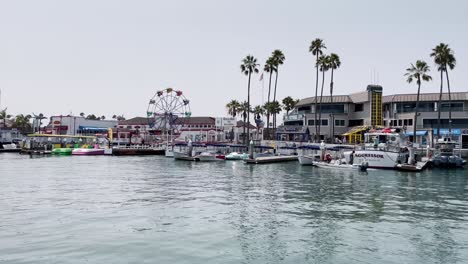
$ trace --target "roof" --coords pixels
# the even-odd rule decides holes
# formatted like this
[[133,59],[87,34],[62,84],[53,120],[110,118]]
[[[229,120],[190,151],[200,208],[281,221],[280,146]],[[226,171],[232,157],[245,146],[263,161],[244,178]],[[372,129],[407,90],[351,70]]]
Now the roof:
[[[334,95],[333,98],[333,102],[336,103],[346,103],[351,102],[351,99],[346,95]],[[309,97],[307,98],[302,99],[295,105],[298,106],[309,105],[315,103],[315,97]],[[331,96],[322,96],[322,103],[331,103]],[[320,96],[317,101],[317,104],[320,100]]]
[[[237,120],[236,127],[242,127],[244,126],[244,122],[240,120],[238,122]],[[250,125],[250,129],[256,129],[257,127],[252,125],[251,123]]]
[[[383,96],[383,100],[382,98],[383,103],[400,102],[415,102],[417,97],[417,94],[401,94],[397,95],[391,95]],[[420,101],[438,101],[439,99],[439,93],[421,93],[420,96]],[[451,100],[454,101],[467,101],[468,99],[468,92],[452,92],[451,95]],[[443,93],[442,97],[442,101],[448,101],[448,93]]]
[[133,118],[121,121],[118,122],[118,125],[147,125],[148,123],[148,118],[146,117],[135,117]]
[[177,118],[175,121],[176,124],[208,124],[215,125],[215,118],[211,117],[179,117],[181,118]]

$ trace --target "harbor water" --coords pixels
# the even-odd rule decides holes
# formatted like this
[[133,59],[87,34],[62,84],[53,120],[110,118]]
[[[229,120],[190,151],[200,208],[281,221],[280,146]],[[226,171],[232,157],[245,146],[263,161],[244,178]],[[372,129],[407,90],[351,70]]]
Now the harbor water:
[[296,162],[278,164],[248,165],[238,161],[203,163],[180,161],[158,156],[134,157],[44,157],[38,158],[8,153],[0,154],[0,263],[275,263],[468,263],[468,172],[464,170],[430,170],[419,173],[374,170],[367,173],[329,170],[301,166]]

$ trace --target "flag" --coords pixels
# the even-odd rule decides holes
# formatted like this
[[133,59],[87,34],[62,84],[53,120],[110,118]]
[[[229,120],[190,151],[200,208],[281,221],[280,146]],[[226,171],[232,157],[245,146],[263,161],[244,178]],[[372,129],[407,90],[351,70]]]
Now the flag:
[[263,72],[260,77],[259,81],[262,81],[263,79]]

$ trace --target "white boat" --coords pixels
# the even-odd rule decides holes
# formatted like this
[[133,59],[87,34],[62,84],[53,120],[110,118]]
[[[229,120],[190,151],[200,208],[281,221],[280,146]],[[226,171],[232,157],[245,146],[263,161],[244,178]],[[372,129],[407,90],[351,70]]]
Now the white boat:
[[195,158],[199,161],[205,162],[220,161],[222,160],[215,157],[217,156],[217,155],[213,153],[207,152],[201,152],[201,153],[197,155],[196,154],[194,158]]
[[306,165],[314,165],[314,164],[317,160],[317,154],[311,155],[313,154],[308,154],[310,155],[298,155],[298,159],[300,164],[305,166]]
[[105,153],[105,149],[97,148],[76,148],[78,149],[73,149],[71,154],[74,155],[104,155]]
[[368,167],[368,163],[364,162],[357,164],[352,164],[342,163],[344,162],[340,160],[336,160],[329,163],[327,162],[313,162],[314,166],[321,168],[330,169],[349,170],[355,170],[366,171]]
[[248,158],[248,154],[244,153],[233,152],[225,156],[225,159],[228,160],[243,160]]
[[409,156],[408,149],[405,143],[405,136],[398,131],[386,129],[384,131],[367,133],[364,135],[365,141],[364,146],[360,149],[343,152],[347,163],[360,164],[364,162],[368,162],[369,168],[388,169],[395,169],[398,164],[408,163],[407,162]]

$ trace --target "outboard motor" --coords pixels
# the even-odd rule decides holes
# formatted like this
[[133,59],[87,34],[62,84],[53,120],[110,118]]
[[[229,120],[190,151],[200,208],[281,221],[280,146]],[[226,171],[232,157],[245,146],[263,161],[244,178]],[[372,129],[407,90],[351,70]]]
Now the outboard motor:
[[360,171],[367,171],[367,169],[369,165],[368,161],[367,160],[363,160],[360,166],[359,167]]

